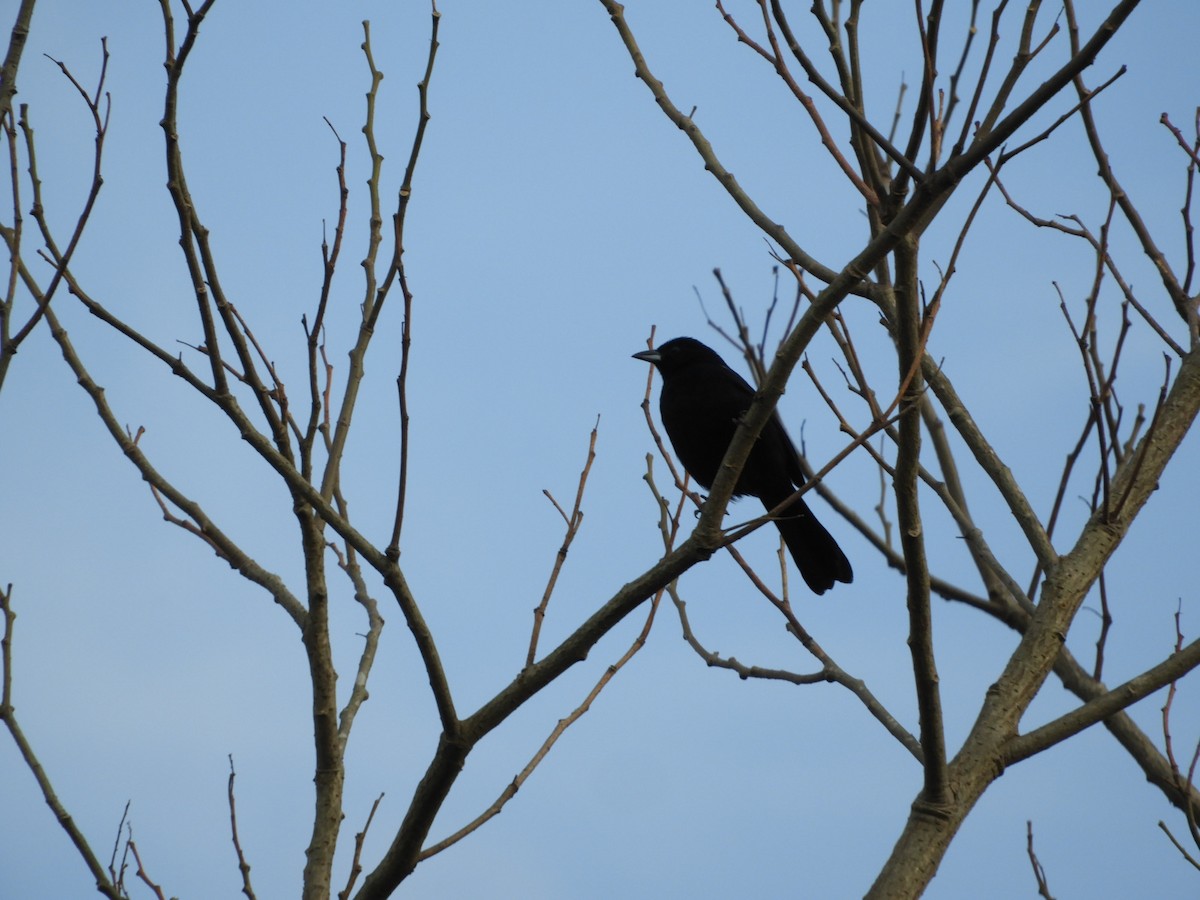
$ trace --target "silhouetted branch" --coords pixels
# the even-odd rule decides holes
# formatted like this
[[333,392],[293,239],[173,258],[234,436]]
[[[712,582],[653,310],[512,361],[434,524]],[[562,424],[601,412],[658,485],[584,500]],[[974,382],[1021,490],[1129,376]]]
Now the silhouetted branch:
[[534,619],[525,666],[531,666],[535,660],[538,640],[542,624],[549,602],[570,547],[582,524],[583,516],[581,505],[588,476],[595,458],[595,447],[598,434],[599,416],[590,434],[589,445],[584,466],[581,472],[572,510],[569,516],[547,490],[542,491],[563,518],[566,528],[563,542],[556,554],[554,564],[541,600],[534,611]]
[[[435,0],[431,0],[432,16],[429,53],[424,76],[418,84],[419,109],[412,147],[399,194],[394,223],[395,240],[393,260],[389,273],[395,272],[402,292],[404,309],[401,339],[401,363],[397,383],[400,419],[400,460],[395,519],[392,536],[386,552],[390,558],[398,558],[408,481],[409,437],[408,375],[411,352],[411,331],[413,300],[403,260],[404,246],[403,238],[408,207],[413,190],[413,178],[430,114],[428,110],[428,90],[439,42],[437,38],[440,19]],[[370,326],[373,331],[388,283],[386,278],[378,302],[374,304]]]
[[477,817],[448,837],[421,851],[418,859],[423,860],[435,855],[465,838],[502,811],[505,805],[512,799],[568,728],[589,711],[593,702],[612,679],[645,645],[648,635],[653,624],[662,594],[660,589],[650,601],[650,609],[643,627],[630,646],[616,662],[609,665],[581,703],[569,714],[559,721],[528,763],[511,781],[492,804]]
[[384,795],[381,793],[374,801],[362,830],[355,835],[354,854],[349,877],[346,886],[338,895],[339,900],[348,900],[351,894],[354,885],[363,870],[361,863],[361,856],[365,838]]
[[[236,775],[232,755],[229,756],[230,770],[227,788],[227,794],[229,810],[232,841],[238,860],[238,866],[242,881],[242,891],[246,896],[248,900],[257,900],[250,879],[251,866],[246,859],[238,835],[234,786]],[[140,858],[138,861],[140,870],[141,863]]]
[[4,590],[0,590],[0,608],[4,621],[4,632],[0,642],[0,659],[3,683],[0,687],[0,718],[9,732],[26,766],[36,781],[44,799],[93,876],[98,891],[110,900],[123,900],[115,880],[108,875],[74,820],[57,795],[47,774],[17,719],[13,699],[13,636],[16,614],[12,607],[13,586],[9,583]]
[[[1161,711],[1165,753],[1174,779],[1181,792],[1191,793],[1195,784],[1195,775],[1200,759],[1200,742],[1198,740],[1186,773],[1182,771],[1176,759],[1171,724],[1171,715],[1178,688],[1178,679],[1173,679],[1170,684],[1167,696]],[[1189,804],[1183,809],[1189,833],[1194,845],[1200,849],[1200,818],[1194,805]],[[1174,652],[1178,656],[1184,648],[1181,624],[1182,611],[1177,608],[1174,618],[1176,637]],[[1199,869],[1200,865],[1185,851],[1166,825],[1160,821],[1159,826],[1186,859]]]
[[1044,869],[1037,856],[1034,849],[1034,843],[1032,821],[1027,820],[1027,854],[1030,861],[1038,889],[1038,895],[1046,900],[1054,900],[1049,888]]
[[[18,273],[21,269],[22,213],[20,206],[20,185],[17,173],[17,146],[10,109],[0,118],[9,146],[14,222],[12,229],[0,225],[0,235],[8,246],[13,265],[4,298],[0,302],[0,388],[4,382],[11,361],[21,345],[42,319],[65,276],[95,206],[103,181],[101,173],[103,154],[111,104],[108,95],[104,94],[104,110],[101,112],[101,97],[106,79],[109,56],[106,39],[101,40],[102,59],[95,92],[90,96],[64,63],[52,59],[83,99],[92,118],[95,135],[95,149],[88,193],[65,248],[60,251],[48,225],[38,169],[34,131],[29,119],[27,106],[21,105],[19,124],[24,137],[32,197],[32,215],[40,230],[54,267],[53,274],[45,290],[31,291],[36,303],[34,310],[15,334],[11,333]],[[7,82],[0,86],[0,93],[7,94],[10,86]],[[15,79],[15,69],[8,74]]]

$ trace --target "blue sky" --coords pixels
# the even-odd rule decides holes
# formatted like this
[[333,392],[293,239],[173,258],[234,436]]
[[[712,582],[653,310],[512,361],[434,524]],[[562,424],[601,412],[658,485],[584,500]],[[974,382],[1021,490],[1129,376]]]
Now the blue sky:
[[[718,313],[717,266],[754,322],[774,291],[768,245],[706,172],[685,138],[655,108],[599,3],[446,3],[430,100],[432,116],[411,206],[406,259],[415,296],[410,497],[402,559],[465,711],[484,701],[522,665],[534,608],[561,540],[561,522],[541,490],[569,502],[597,415],[601,428],[580,531],[549,612],[542,643],[548,648],[660,555],[653,503],[645,486],[644,365],[629,359],[649,334],[708,336],[695,291]],[[303,650],[291,620],[192,537],[163,522],[150,493],[107,436],[44,329],[23,346],[0,396],[5,515],[0,516],[0,581],[14,584],[16,708],[63,800],[104,859],[126,801],[145,865],[170,896],[234,896],[239,888],[224,796],[230,753],[237,764],[239,825],[260,897],[296,894],[310,821],[312,746]],[[646,648],[624,669],[494,822],[417,870],[400,896],[525,898],[858,896],[867,888],[900,831],[921,776],[912,760],[843,689],[750,682],[705,667],[681,639],[674,610],[664,605]],[[360,20],[370,18],[376,62],[384,72],[377,126],[392,198],[407,156],[429,33],[425,3],[225,5],[206,21],[183,88],[181,128],[191,187],[219,255],[223,283],[296,392],[304,382],[301,317],[318,299],[322,224],[336,215],[336,146],[322,116],[349,142],[350,223],[328,335],[339,378],[361,298],[366,158],[360,135],[367,79]],[[102,2],[37,11],[16,98],[30,106],[51,223],[68,230],[84,195],[92,137],[87,113],[46,53],[93,85],[105,34],[113,105],[102,196],[73,270],[92,295],[166,347],[200,343],[165,186],[161,129],[162,33],[155,5]],[[994,195],[979,214],[930,346],[1043,516],[1086,413],[1086,387],[1053,284],[1078,306],[1092,282],[1091,258],[1077,242],[1027,226]],[[1031,818],[1052,890],[1069,897],[1185,896],[1198,881],[1155,825],[1185,826],[1106,733],[1095,730],[1004,773],[969,818],[926,896],[937,898],[1033,896],[1024,825]],[[653,69],[750,193],[816,256],[836,268],[856,252],[865,230],[860,199],[848,189],[782,87],[707,5],[629,2],[626,14]],[[302,572],[288,496],[225,420],[163,370],[62,295],[54,302],[93,375],[157,465],[263,564],[299,588]],[[1158,116],[1189,124],[1198,101],[1194,52],[1200,9],[1145,4],[1086,76],[1093,84],[1129,66],[1096,109],[1115,168],[1174,263],[1181,265],[1182,156]],[[1196,634],[1193,512],[1200,451],[1192,436],[1108,571],[1115,619],[1105,678],[1115,685],[1170,652],[1175,607]],[[385,791],[364,855],[368,865],[385,848],[436,740],[435,715],[400,614],[380,596],[388,626],[348,756],[346,844]],[[828,506],[817,508],[854,563],[856,582],[818,599],[796,590],[801,619],[845,669],[864,679],[910,730],[916,728],[902,582]],[[485,808],[642,627],[640,611],[477,749],[432,831],[438,840]],[[87,897],[91,880],[7,740],[0,744],[0,888],[11,897]],[[358,528],[386,544],[395,482],[399,304],[382,317],[342,481]],[[685,576],[680,589],[702,641],[744,662],[811,672],[814,667],[727,557],[719,556]],[[956,749],[1016,638],[968,610],[936,602],[935,625],[950,747]],[[1009,169],[1007,184],[1040,215],[1076,212],[1095,225],[1105,206],[1075,123]],[[864,13],[869,111],[888,122],[901,76],[917,81],[910,8]],[[836,422],[798,374],[779,408],[818,466],[843,446]],[[1002,559],[1024,583],[1033,559],[993,490],[966,466],[972,511]],[[1162,377],[1161,351],[1146,327],[1134,325],[1118,385],[1128,409],[1153,401]],[[974,587],[969,560],[947,516],[926,507],[933,571]],[[843,309],[879,385],[895,375],[875,311],[852,298]],[[829,485],[865,517],[879,501],[879,474],[859,453],[831,475]],[[979,182],[965,184],[923,242],[928,280],[946,259]],[[347,585],[335,581],[334,635],[346,687],[363,625]],[[823,334],[808,350],[822,381],[864,426]],[[1151,269],[1118,233],[1129,278],[1164,320],[1171,320]],[[1195,682],[1182,685],[1175,712],[1179,745],[1193,747],[1200,721]],[[1073,706],[1053,681],[1027,714],[1027,728]],[[1085,609],[1069,638],[1086,661],[1098,627]],[[743,549],[768,572],[775,543],[760,530]],[[1064,546],[1086,515],[1072,500],[1058,532]],[[1131,712],[1156,737],[1159,694]],[[1109,292],[1101,339],[1112,340],[1117,299]],[[751,3],[730,10],[753,23]]]

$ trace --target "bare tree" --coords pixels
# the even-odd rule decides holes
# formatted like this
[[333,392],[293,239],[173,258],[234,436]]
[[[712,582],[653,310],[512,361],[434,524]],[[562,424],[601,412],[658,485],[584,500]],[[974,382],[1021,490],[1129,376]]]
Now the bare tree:
[[[737,37],[775,71],[810,117],[825,148],[863,199],[870,225],[868,239],[851,263],[839,269],[825,265],[768,216],[727,170],[695,121],[677,107],[645,61],[620,4],[602,0],[638,71],[663,113],[684,133],[732,199],[778,248],[778,259],[794,276],[808,307],[787,334],[762,378],[760,404],[750,412],[726,459],[733,473],[713,486],[696,534],[716,525],[738,468],[804,349],[823,323],[828,325],[843,349],[853,389],[866,407],[868,426],[856,428],[838,411],[853,447],[884,430],[894,457],[875,457],[894,485],[899,551],[862,522],[858,527],[906,573],[914,680],[920,714],[918,757],[926,774],[909,821],[868,896],[901,897],[921,894],[972,805],[1005,768],[1102,721],[1167,797],[1193,820],[1198,798],[1190,784],[1169,777],[1169,762],[1119,710],[1188,672],[1200,662],[1200,642],[1194,642],[1113,691],[1099,682],[1106,633],[1102,633],[1091,674],[1063,646],[1064,636],[1092,588],[1102,583],[1105,566],[1196,417],[1200,395],[1197,366],[1197,296],[1192,293],[1191,191],[1200,132],[1190,141],[1177,133],[1188,179],[1184,213],[1188,265],[1181,278],[1169,264],[1109,164],[1091,111],[1097,95],[1121,74],[1089,88],[1082,74],[1138,3],[1116,3],[1097,28],[1082,32],[1072,2],[1064,4],[1067,50],[1047,79],[1023,95],[1017,88],[1029,62],[1056,45],[1060,23],[1039,23],[1040,3],[1027,7],[1010,68],[996,71],[1006,4],[997,4],[989,26],[976,27],[977,3],[959,48],[943,35],[943,4],[934,4],[916,19],[925,61],[907,136],[868,120],[858,43],[860,4],[851,4],[844,22],[841,4],[815,4],[812,10],[829,49],[833,77],[826,78],[780,2],[759,2],[753,30],[717,5]],[[1054,523],[1080,451],[1069,454],[1049,521],[1044,522],[926,348],[976,211],[994,189],[1033,225],[1058,229],[1088,243],[1095,252],[1095,276],[1080,326],[1063,303],[1090,384],[1090,412],[1078,447],[1095,440],[1098,450],[1089,519],[1077,534],[1055,547]],[[983,696],[974,728],[953,756],[947,750],[932,637],[931,594],[970,605],[1018,630],[1023,637],[1000,680]],[[1035,216],[1004,192],[1002,169],[1074,119],[1082,121],[1109,202],[1107,217],[1095,232],[1076,216],[1052,220]],[[947,416],[969,452],[1003,498],[1038,562],[1027,587],[999,562],[970,515],[958,474],[960,465],[945,437],[941,416]],[[1149,415],[1128,421],[1113,389],[1131,309],[1161,340],[1166,361],[1162,390]],[[919,486],[923,481],[957,522],[977,567],[983,594],[938,582],[928,568]],[[851,295],[875,303],[896,346],[896,386],[878,390],[868,379],[836,309]],[[920,272],[920,237],[968,175],[982,166],[989,172],[962,226],[952,255],[927,295]],[[1118,217],[1131,228],[1162,279],[1162,301],[1154,308],[1138,299],[1109,250],[1108,231]],[[1079,709],[1021,735],[1021,717],[1052,671],[1084,702]],[[1100,297],[1112,279],[1122,295],[1120,336],[1107,359],[1098,344]],[[1047,128],[1023,134],[1030,118],[1068,90],[1076,99]],[[818,106],[800,85],[803,76],[849,131],[847,146],[837,145]],[[960,85],[978,33],[987,35],[974,85]],[[947,83],[939,79],[939,60],[956,51],[959,59]],[[930,441],[941,478],[923,466],[922,441]],[[1184,334],[1175,340],[1157,310],[1178,321]],[[745,327],[739,327],[740,344],[753,357]]]
[[[1163,119],[1185,175],[1183,269],[1170,261],[1110,164],[1093,111],[1121,69],[1090,83],[1084,76],[1139,4],[1123,0],[1086,28],[1069,0],[1053,22],[1038,2],[1013,10],[1002,0],[985,16],[973,2],[968,27],[952,33],[944,3],[918,4],[912,24],[921,53],[911,102],[869,97],[860,44],[862,3],[816,2],[804,23],[777,0],[717,8],[735,37],[783,84],[865,212],[862,240],[846,264],[825,262],[737,181],[699,124],[656,77],[621,3],[601,0],[636,73],[724,191],[768,241],[793,302],[789,311],[776,298],[748,317],[721,280],[732,326],[714,323],[744,355],[760,387],[706,499],[697,496],[654,432],[676,491],[646,463],[663,545],[662,559],[643,572],[614,574],[619,584],[558,639],[544,640],[541,627],[579,526],[598,433],[594,427],[572,502],[549,496],[565,534],[533,616],[524,666],[469,713],[439,654],[439,639],[402,564],[410,473],[410,362],[416,301],[405,259],[409,203],[418,189],[440,39],[435,5],[419,85],[419,108],[396,197],[384,196],[379,69],[366,22],[362,47],[369,78],[363,136],[370,158],[363,289],[356,308],[338,302],[350,213],[345,142],[333,128],[339,203],[321,253],[324,274],[315,304],[302,313],[304,367],[299,381],[275,361],[280,353],[226,292],[202,197],[190,190],[185,86],[213,0],[194,5],[161,0],[165,77],[161,124],[169,193],[200,340],[179,352],[156,341],[91,288],[71,264],[100,192],[108,115],[104,62],[94,88],[82,84],[65,61],[58,65],[92,117],[96,149],[90,187],[70,235],[60,236],[45,213],[35,132],[26,107],[0,109],[10,161],[11,220],[0,225],[12,262],[0,316],[0,386],[19,345],[39,326],[48,330],[114,443],[146,482],[165,520],[196,538],[277,604],[303,641],[311,690],[314,810],[303,876],[305,898],[390,896],[420,863],[468,836],[503,810],[561,736],[645,643],[664,593],[673,601],[685,639],[706,663],[748,679],[841,685],[920,766],[924,782],[890,857],[883,861],[869,897],[915,897],[925,891],[964,819],[1004,770],[1101,723],[1195,833],[1200,795],[1174,758],[1167,728],[1162,749],[1124,712],[1130,705],[1180,680],[1200,664],[1200,641],[1184,642],[1113,689],[1101,680],[1110,625],[1104,571],[1147,501],[1200,410],[1200,319],[1193,281],[1192,185],[1200,157],[1200,123],[1191,137]],[[955,301],[955,267],[987,202],[1007,203],[1015,226],[1047,229],[1079,242],[1092,256],[1090,283],[1082,298],[1063,290],[1061,308],[1088,386],[1084,420],[1050,497],[1033,497],[1017,478],[938,360],[935,328],[939,311]],[[768,519],[727,527],[725,516],[738,473],[798,365],[810,377],[846,436],[844,449],[816,468],[811,483],[891,566],[903,573],[917,723],[915,730],[827,651],[790,601],[783,562],[778,587],[744,558],[736,544]],[[298,574],[273,571],[156,461],[95,381],[59,310],[75,302],[219,411],[285,492],[304,566]],[[395,827],[376,822],[378,801],[353,841],[344,836],[346,759],[392,603],[421,664],[438,724],[436,745]],[[640,611],[645,624],[492,802],[443,839],[431,840],[431,829],[477,745],[589,653],[623,620]],[[749,664],[715,650],[690,622],[677,579],[691,568],[727,550],[817,667],[812,672]],[[395,500],[387,539],[373,538],[354,521],[343,486],[348,445],[383,311],[400,305]],[[959,746],[948,746],[934,638],[934,596],[968,608],[1019,637],[1002,675],[978,699],[975,722]],[[21,671],[14,663],[14,589],[4,590],[3,718],[27,766],[106,897],[124,897],[130,857],[138,879],[161,897],[124,822],[107,866],[75,825],[16,716]],[[1082,128],[1096,167],[1105,216],[1055,215],[1007,188],[1006,172],[1049,147],[1065,128]],[[877,524],[842,504],[824,480],[849,457],[870,459],[887,488]],[[968,489],[996,494],[1035,562],[1031,572],[1005,563],[970,510]],[[932,508],[952,519],[974,565],[971,584],[934,571],[925,525]],[[1088,597],[1098,595],[1104,623],[1090,667],[1070,653],[1064,638]],[[852,401],[847,407],[802,357],[823,331],[837,346]],[[888,332],[891,358],[865,360],[846,309],[870,303]],[[1022,718],[1052,675],[1080,701],[1072,711],[1022,731]],[[1131,232],[1160,281],[1135,291],[1109,239],[1117,226]],[[1161,390],[1131,410],[1116,388],[1118,369],[1162,366]],[[331,601],[349,593],[361,611],[361,643],[342,649],[329,625]],[[4,67],[3,102],[11,98],[34,4],[23,3]],[[243,894],[255,897],[237,818],[232,760],[227,799]],[[326,338],[332,317],[353,330],[345,371],[336,375]],[[1072,534],[1059,524],[1065,496],[1086,492],[1089,515]],[[921,246],[935,222],[954,236],[948,259],[938,267]],[[364,833],[392,827],[380,857],[364,859]],[[1153,336],[1156,346],[1134,361],[1126,337],[1135,328]],[[353,862],[343,884],[334,871],[338,846],[352,846]],[[1039,891],[1049,891],[1029,825],[1028,848]],[[350,689],[339,694],[336,659],[354,658]],[[693,502],[700,508],[693,531],[681,541],[681,522]],[[964,190],[975,198],[963,208],[949,202]],[[649,382],[644,407],[653,433]]]

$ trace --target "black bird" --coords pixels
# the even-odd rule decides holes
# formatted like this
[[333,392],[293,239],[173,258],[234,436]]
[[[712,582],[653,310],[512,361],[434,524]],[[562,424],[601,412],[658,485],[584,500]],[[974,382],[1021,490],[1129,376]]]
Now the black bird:
[[[755,390],[712,349],[693,338],[680,337],[661,344],[657,349],[633,354],[633,358],[653,363],[661,373],[660,417],[678,458],[692,478],[706,489],[711,487],[740,421],[754,400]],[[821,595],[838,581],[849,583],[854,578],[851,566],[835,540],[814,516],[802,497],[778,513],[775,522],[807,585]],[[776,411],[763,429],[739,477],[733,496],[755,496],[770,510],[785,502],[805,481],[796,451]]]

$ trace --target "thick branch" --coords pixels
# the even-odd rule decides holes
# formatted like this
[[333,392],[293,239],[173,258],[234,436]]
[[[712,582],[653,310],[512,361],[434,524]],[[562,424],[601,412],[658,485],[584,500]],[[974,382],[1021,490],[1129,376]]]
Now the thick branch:
[[1200,665],[1200,641],[1195,641],[1155,666],[1060,717],[1010,741],[1005,750],[1005,763],[1010,764],[1029,758],[1047,748],[1063,741],[1122,710],[1177,680]]
[[1074,548],[1049,569],[1041,600],[1020,643],[1001,676],[987,696],[974,727],[950,768],[950,788],[955,801],[943,817],[927,816],[915,808],[888,861],[867,896],[873,897],[917,896],[932,877],[959,825],[990,783],[1002,772],[1007,747],[1015,737],[1020,719],[1056,661],[1070,623],[1106,563],[1158,483],[1158,479],[1194,421],[1200,406],[1200,349],[1193,349],[1187,356],[1158,414],[1156,427],[1150,429],[1116,473],[1112,486],[1113,495],[1125,498],[1112,515],[1096,514],[1089,520]]
[[0,72],[0,119],[6,118],[11,111],[13,98],[17,92],[17,76],[23,51],[31,28],[32,16],[37,0],[21,0],[10,35],[9,45]]
[[920,719],[925,778],[922,802],[938,809],[947,802],[945,736],[933,642],[929,572],[918,495],[922,425],[919,398],[922,388],[919,361],[924,351],[921,340],[922,322],[917,271],[917,241],[910,238],[896,247],[897,296],[898,316],[895,325],[900,388],[904,393],[901,399],[896,469],[894,477],[900,541],[905,563],[906,597],[909,619],[909,647],[914,670],[914,680]]

